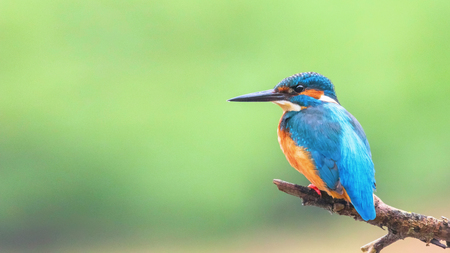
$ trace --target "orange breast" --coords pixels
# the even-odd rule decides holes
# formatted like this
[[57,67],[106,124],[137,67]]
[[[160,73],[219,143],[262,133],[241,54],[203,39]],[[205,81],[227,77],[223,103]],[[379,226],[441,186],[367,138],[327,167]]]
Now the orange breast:
[[351,201],[344,188],[343,195],[329,189],[324,182],[320,177],[310,153],[303,147],[297,146],[291,137],[289,132],[282,130],[278,126],[278,140],[281,148],[291,166],[301,173],[313,184],[321,190],[325,191],[331,196],[335,198],[346,199],[344,200]]

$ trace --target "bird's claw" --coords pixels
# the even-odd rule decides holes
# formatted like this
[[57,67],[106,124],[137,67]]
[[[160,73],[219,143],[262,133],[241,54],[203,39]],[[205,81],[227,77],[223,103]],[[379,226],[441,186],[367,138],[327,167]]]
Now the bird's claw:
[[313,184],[309,184],[308,187],[309,188],[313,190],[320,196],[322,196],[321,191],[317,188],[318,187]]

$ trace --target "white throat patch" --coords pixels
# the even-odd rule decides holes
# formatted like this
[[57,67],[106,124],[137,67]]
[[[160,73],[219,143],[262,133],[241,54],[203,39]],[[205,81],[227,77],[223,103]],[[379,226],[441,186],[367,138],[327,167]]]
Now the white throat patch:
[[318,99],[325,102],[328,102],[338,104],[337,101],[336,101],[333,99],[327,96],[323,95]]
[[283,100],[279,100],[281,101],[271,101],[274,103],[278,105],[285,111],[300,111],[301,109],[300,105],[295,104],[289,101]]

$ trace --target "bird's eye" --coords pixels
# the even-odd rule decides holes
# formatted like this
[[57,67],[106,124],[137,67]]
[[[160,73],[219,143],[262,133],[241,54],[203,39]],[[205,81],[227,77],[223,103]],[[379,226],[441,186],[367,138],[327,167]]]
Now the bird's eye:
[[293,88],[294,91],[298,93],[300,93],[304,90],[304,86],[300,84],[294,87]]

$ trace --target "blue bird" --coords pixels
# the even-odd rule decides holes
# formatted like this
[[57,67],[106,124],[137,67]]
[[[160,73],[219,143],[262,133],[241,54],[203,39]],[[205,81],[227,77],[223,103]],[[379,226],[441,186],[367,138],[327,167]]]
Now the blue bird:
[[375,172],[370,149],[366,136],[360,124],[338,101],[333,85],[329,79],[324,76],[314,72],[306,72],[287,77],[270,90],[240,96],[227,100],[239,102],[272,102],[280,106],[284,112],[279,123],[278,132],[278,140],[282,150],[290,164],[301,173],[312,183],[309,187],[313,189],[320,195],[320,190],[327,192],[330,196],[351,202],[364,221],[373,220],[376,216],[373,195],[375,188]]

